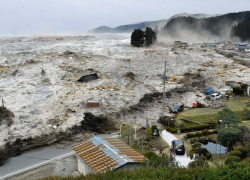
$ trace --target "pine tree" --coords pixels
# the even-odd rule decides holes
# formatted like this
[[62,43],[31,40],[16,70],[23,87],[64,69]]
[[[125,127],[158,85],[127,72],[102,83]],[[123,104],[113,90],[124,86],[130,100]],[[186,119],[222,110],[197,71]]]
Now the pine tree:
[[149,27],[147,27],[145,31],[145,36],[146,46],[150,46],[151,45],[155,42],[157,38],[156,37],[156,33]]
[[143,31],[140,29],[135,29],[131,36],[131,45],[135,47],[143,47],[145,43],[144,33],[145,35],[144,31]]

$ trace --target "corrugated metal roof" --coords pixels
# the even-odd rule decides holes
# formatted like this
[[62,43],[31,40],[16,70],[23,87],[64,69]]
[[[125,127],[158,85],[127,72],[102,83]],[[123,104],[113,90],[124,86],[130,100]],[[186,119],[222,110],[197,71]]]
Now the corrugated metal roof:
[[136,151],[126,144],[121,141],[122,140],[111,138],[106,138],[96,137],[96,136],[84,141],[83,142],[72,147],[72,148],[90,167],[96,172],[104,172],[108,170],[111,170],[116,169],[122,166],[127,163],[136,163],[141,162],[144,160],[144,156]]

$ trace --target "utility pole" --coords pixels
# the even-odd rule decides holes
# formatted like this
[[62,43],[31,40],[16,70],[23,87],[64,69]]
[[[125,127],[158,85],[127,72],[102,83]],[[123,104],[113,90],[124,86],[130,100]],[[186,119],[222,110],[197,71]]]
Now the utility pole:
[[165,62],[164,74],[164,78],[163,89],[163,97],[162,110],[162,121],[163,119],[164,113],[165,99],[165,95],[166,97],[165,93],[165,89],[166,75],[166,60]]
[[2,106],[4,109],[4,101],[2,97]]

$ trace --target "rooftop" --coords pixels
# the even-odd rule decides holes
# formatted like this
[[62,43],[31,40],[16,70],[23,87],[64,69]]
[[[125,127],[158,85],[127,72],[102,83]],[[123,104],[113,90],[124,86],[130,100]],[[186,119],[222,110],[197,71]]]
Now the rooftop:
[[121,141],[122,140],[111,138],[106,138],[96,137],[96,136],[84,141],[83,142],[72,147],[72,148],[90,167],[96,172],[104,172],[108,170],[111,170],[116,169],[128,163],[136,163],[143,162],[144,158],[144,156],[136,151],[126,144]]

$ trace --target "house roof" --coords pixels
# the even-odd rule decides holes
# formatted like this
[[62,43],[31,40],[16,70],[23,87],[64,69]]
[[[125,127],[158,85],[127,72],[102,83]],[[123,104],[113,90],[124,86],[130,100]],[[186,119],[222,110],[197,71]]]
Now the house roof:
[[239,43],[234,44],[237,46],[248,46],[248,43],[241,42]]
[[86,82],[98,79],[100,78],[98,77],[97,73],[93,73],[95,74],[85,75],[87,76],[83,76],[77,81],[80,82]]
[[128,163],[138,163],[143,161],[144,160],[144,156],[136,151],[126,144],[121,141],[121,140],[113,138],[103,138],[94,136],[94,137],[84,141],[83,142],[72,147],[72,148],[90,167],[96,172],[106,172],[104,171],[116,169]]

